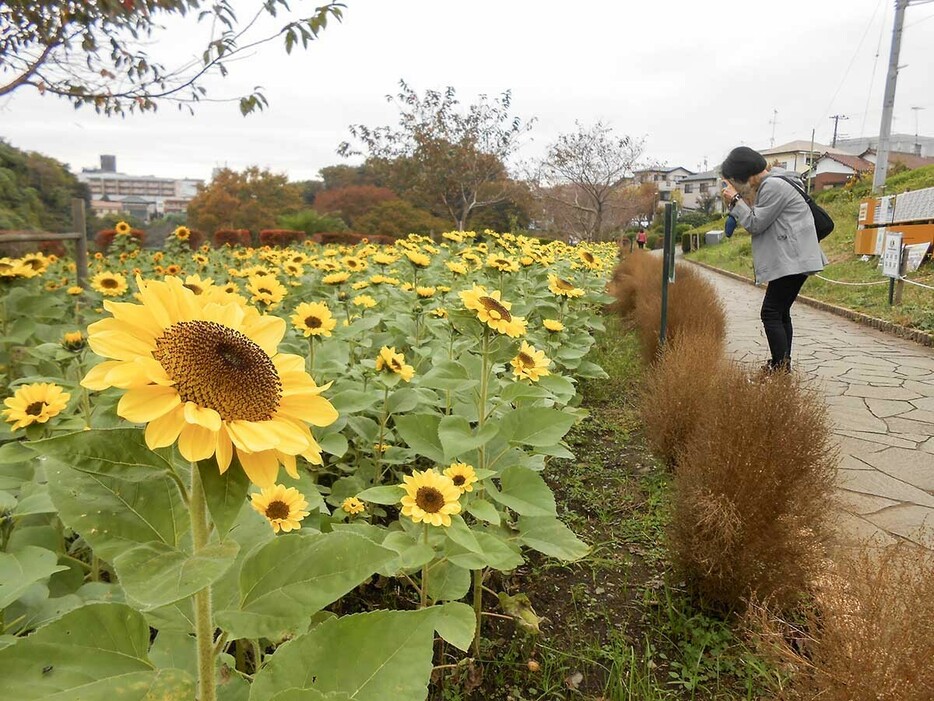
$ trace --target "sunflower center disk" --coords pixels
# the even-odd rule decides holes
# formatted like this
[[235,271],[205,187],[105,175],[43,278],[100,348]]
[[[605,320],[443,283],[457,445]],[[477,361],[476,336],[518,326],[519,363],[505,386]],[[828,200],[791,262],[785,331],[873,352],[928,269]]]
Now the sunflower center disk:
[[572,284],[567,281],[563,279],[557,279],[557,288],[567,291],[574,289]]
[[455,486],[462,486],[466,482],[466,478],[462,475],[456,475],[451,479]]
[[503,305],[493,298],[484,296],[479,298],[480,302],[491,317],[504,320],[508,322],[512,320],[511,314],[509,312]]
[[534,359],[528,355],[524,353],[519,353],[517,357],[520,364],[524,367],[534,367],[535,363]]
[[305,324],[307,328],[314,329],[320,328],[322,325],[322,321],[317,317],[313,316],[305,317]]
[[266,517],[271,520],[274,519],[286,519],[289,515],[290,510],[288,505],[281,501],[272,501],[267,507],[265,513]]
[[105,278],[100,281],[100,285],[105,288],[116,288],[118,284],[116,280],[111,278]]
[[415,499],[416,503],[421,509],[427,513],[435,513],[441,510],[444,505],[444,498],[440,491],[432,487],[420,487],[416,493]]
[[30,404],[26,407],[25,412],[28,415],[33,416],[37,416],[41,414],[44,408],[45,403],[41,401],[37,401]]
[[202,321],[190,321],[173,324],[157,341],[153,355],[173,381],[183,402],[191,401],[199,406],[214,409],[225,420],[263,421],[272,418],[278,408],[281,397],[282,385],[275,367],[262,348],[243,334],[216,322]]

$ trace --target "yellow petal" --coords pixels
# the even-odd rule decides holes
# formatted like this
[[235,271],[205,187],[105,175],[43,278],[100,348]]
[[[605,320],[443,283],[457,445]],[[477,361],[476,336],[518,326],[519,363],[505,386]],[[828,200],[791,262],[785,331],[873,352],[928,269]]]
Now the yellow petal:
[[186,424],[180,407],[150,422],[146,427],[145,436],[147,445],[151,450],[171,445],[177,440],[182,429]]
[[271,357],[276,355],[279,344],[286,331],[286,322],[281,318],[274,316],[262,316],[245,323],[244,333],[255,342]]
[[107,373],[106,382],[111,386],[126,389],[148,385],[154,383],[165,385],[170,385],[171,381],[160,364],[153,358],[138,357],[131,362],[121,362],[115,366]]
[[90,369],[81,382],[81,386],[94,391],[101,391],[113,386],[105,380],[109,372],[118,366],[124,364],[119,361],[105,361]]
[[266,428],[267,422],[253,422],[237,420],[227,422],[226,426],[231,439],[235,446],[240,450],[256,453],[276,448],[279,440],[275,433]]
[[254,453],[238,450],[238,457],[245,472],[252,483],[262,488],[274,486],[278,472],[279,464],[274,450],[263,451]]
[[219,413],[213,409],[206,407],[201,407],[191,401],[185,403],[184,408],[184,418],[187,423],[203,426],[213,432],[217,432],[221,427],[221,417]]
[[90,346],[95,353],[104,357],[120,360],[132,360],[141,356],[145,357],[150,355],[153,348],[152,344],[147,343],[143,340],[134,337],[127,333],[116,331],[106,331],[90,335],[88,341]]
[[294,455],[288,455],[280,453],[276,456],[281,462],[289,476],[295,479],[299,479],[299,475],[297,471],[296,463],[296,459]]
[[216,433],[200,425],[186,424],[180,434],[178,443],[179,451],[184,458],[190,461],[204,460],[214,454],[217,442]]
[[291,396],[282,398],[277,414],[283,416],[300,420],[319,427],[324,427],[333,423],[338,417],[338,412],[329,401],[319,396]]
[[146,423],[164,415],[180,405],[181,401],[177,392],[174,387],[166,387],[155,385],[150,385],[143,387],[130,389],[119,401],[117,409],[118,415],[132,422],[139,423]]
[[222,426],[217,435],[216,458],[220,474],[224,474],[230,466],[232,459],[233,446],[225,427]]

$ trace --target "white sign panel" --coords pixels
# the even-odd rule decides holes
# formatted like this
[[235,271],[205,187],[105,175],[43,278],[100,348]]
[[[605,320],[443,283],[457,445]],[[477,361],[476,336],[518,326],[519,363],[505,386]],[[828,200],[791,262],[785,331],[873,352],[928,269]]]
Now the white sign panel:
[[900,277],[902,250],[902,243],[903,235],[900,233],[888,232],[885,238],[884,247],[882,255],[882,271],[884,276],[896,278]]
[[905,246],[906,258],[906,272],[913,272],[918,270],[930,246],[928,242]]
[[874,255],[881,256],[883,251],[884,241],[885,236],[886,232],[886,227],[878,227],[876,235],[876,240],[875,244]]

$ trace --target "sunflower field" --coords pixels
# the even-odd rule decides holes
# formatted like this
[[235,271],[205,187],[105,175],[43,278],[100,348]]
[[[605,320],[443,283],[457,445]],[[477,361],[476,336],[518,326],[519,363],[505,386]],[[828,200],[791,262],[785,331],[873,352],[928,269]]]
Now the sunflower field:
[[[542,476],[553,458],[573,457],[561,439],[586,414],[579,406],[578,379],[605,376],[587,357],[601,324],[607,274],[616,262],[616,244],[572,246],[507,234],[450,232],[436,240],[412,235],[391,246],[299,244],[286,248],[189,248],[189,232],[181,226],[160,251],[147,250],[118,227],[110,249],[92,260],[88,290],[76,286],[74,261],[38,254],[0,261],[0,360],[5,390],[0,429],[0,676],[5,698],[79,700],[407,701],[425,699],[433,668],[457,664],[478,651],[485,610],[498,604],[501,615],[522,619],[521,604],[495,594],[496,573],[516,570],[532,550],[569,562],[589,550],[558,518],[554,495]],[[382,606],[389,590],[398,606]]]

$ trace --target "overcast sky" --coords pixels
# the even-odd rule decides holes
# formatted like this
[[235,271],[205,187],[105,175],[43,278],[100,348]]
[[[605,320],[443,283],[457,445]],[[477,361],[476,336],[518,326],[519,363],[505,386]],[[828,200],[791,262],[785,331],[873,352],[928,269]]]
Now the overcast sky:
[[[691,0],[575,0],[347,0],[344,23],[330,25],[320,40],[288,57],[277,41],[231,67],[230,77],[207,82],[210,97],[234,97],[262,84],[270,104],[266,111],[243,118],[235,103],[204,103],[191,116],[166,108],[155,114],[106,119],[56,98],[21,90],[0,101],[0,135],[19,148],[42,152],[70,164],[73,170],[97,165],[99,153],[116,154],[118,170],[132,174],[208,178],[215,165],[240,169],[253,164],[287,173],[292,180],[312,178],[322,166],[343,162],[334,152],[352,122],[375,126],[395,122],[396,109],[384,99],[402,78],[419,91],[453,85],[464,103],[481,93],[496,94],[511,88],[515,114],[538,119],[519,156],[527,160],[541,155],[558,134],[574,129],[575,119],[587,124],[603,119],[619,133],[645,138],[648,159],[695,170],[716,166],[733,145],[769,146],[773,133],[773,110],[777,110],[774,143],[810,138],[813,127],[818,142],[830,143],[833,113],[850,117],[839,126],[847,136],[878,135],[895,0],[750,0],[720,3]],[[900,64],[894,131],[910,133],[934,134],[934,3],[908,7]],[[206,28],[191,19],[171,22],[151,52],[163,56],[193,57],[203,51]],[[233,0],[245,17],[258,0]],[[320,3],[294,1],[292,6],[306,11]]]

